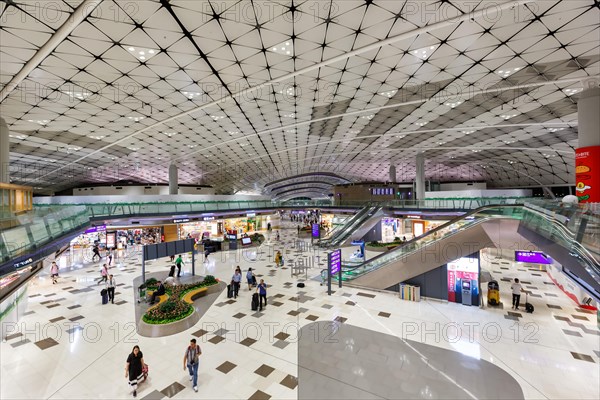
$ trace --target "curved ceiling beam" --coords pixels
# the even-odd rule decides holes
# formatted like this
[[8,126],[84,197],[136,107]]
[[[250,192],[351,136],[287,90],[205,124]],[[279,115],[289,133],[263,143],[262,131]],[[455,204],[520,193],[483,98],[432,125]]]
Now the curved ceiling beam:
[[[514,8],[532,0],[513,0],[498,4],[494,3],[492,7],[485,7],[479,10],[466,13],[419,28],[367,45],[355,50],[347,52],[335,57],[268,81],[250,88],[239,91],[224,97],[170,117],[143,128],[107,145],[93,151],[41,176],[40,179],[57,172],[90,156],[102,152],[111,147],[130,140],[137,135],[193,113],[212,107],[236,98],[247,98],[253,92],[310,72],[340,61],[392,44],[437,30],[449,27],[454,27],[461,22],[470,21],[475,21],[488,16],[490,10],[495,13]],[[168,164],[184,157],[179,157],[162,164]],[[204,151],[216,145],[212,145],[202,149]],[[246,135],[246,138],[259,134]],[[189,157],[190,154],[183,156]],[[232,139],[236,141],[240,139]]]
[[[21,69],[4,87],[0,92],[0,103],[36,68],[40,65],[43,60],[55,50],[57,46],[65,40],[79,24],[85,20],[96,8],[103,0],[85,0],[80,4],[66,20],[63,24],[50,38]],[[8,1],[9,6],[17,7],[12,1]]]
[[[282,182],[305,177],[316,176],[324,176],[329,177],[343,181],[347,183],[352,183],[351,181],[336,174],[328,172],[310,172],[293,176],[284,178],[278,180],[272,181],[264,185],[265,189],[270,186]],[[236,165],[242,165],[245,163],[233,164]],[[209,174],[212,171],[208,171]]]
[[314,189],[321,192],[325,191],[326,192],[330,191],[331,187],[310,186],[309,187],[305,187],[297,188],[290,189],[276,193],[273,194],[273,197],[277,197],[285,194],[288,193],[305,190],[310,190]]
[[317,195],[313,197],[316,197],[327,198],[328,196],[322,192],[314,191],[308,190],[310,191],[299,191],[292,195],[290,195],[279,197],[275,197],[271,200],[278,201],[284,201],[288,200],[292,198],[299,197],[300,194],[308,194]]
[[284,189],[288,187],[296,186],[304,184],[317,184],[328,185],[332,186],[336,184],[335,183],[327,182],[323,181],[311,180],[309,181],[300,181],[275,187],[271,189],[271,193],[281,189]]

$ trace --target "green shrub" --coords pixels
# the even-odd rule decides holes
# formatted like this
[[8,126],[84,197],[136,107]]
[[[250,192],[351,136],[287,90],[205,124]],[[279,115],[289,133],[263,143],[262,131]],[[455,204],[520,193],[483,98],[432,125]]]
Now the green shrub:
[[204,279],[203,283],[207,285],[211,285],[217,283],[217,281],[215,277],[211,275],[207,275]]
[[146,280],[145,283],[146,286],[156,286],[158,281],[156,278],[150,278]]

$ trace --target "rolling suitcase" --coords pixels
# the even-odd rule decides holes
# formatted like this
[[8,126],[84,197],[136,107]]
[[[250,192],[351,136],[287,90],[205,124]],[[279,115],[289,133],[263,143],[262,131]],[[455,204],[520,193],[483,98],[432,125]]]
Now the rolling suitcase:
[[102,298],[102,304],[107,304],[108,302],[108,293],[106,289],[102,289],[100,293]]
[[258,293],[254,293],[252,297],[252,301],[251,306],[252,311],[257,311],[259,306],[259,298]]
[[233,298],[233,286],[230,284],[228,284],[227,287],[227,298]]
[[526,296],[525,311],[528,313],[533,313],[534,311],[534,306],[530,303],[527,300],[527,294],[526,292]]

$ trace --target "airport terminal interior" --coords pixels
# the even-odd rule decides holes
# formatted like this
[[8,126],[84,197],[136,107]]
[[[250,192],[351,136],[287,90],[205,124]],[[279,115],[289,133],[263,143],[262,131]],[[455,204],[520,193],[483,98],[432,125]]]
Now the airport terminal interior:
[[55,0],[1,0],[0,17],[0,399],[516,399],[599,399],[600,393],[600,4],[599,0],[263,0]]

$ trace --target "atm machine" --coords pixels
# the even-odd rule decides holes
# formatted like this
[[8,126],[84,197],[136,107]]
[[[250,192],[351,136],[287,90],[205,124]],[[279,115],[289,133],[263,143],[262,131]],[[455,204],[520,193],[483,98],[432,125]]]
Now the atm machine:
[[472,288],[471,289],[472,282],[468,280],[463,280],[462,283],[462,304],[464,305],[471,306],[472,304],[472,298],[471,294]]

